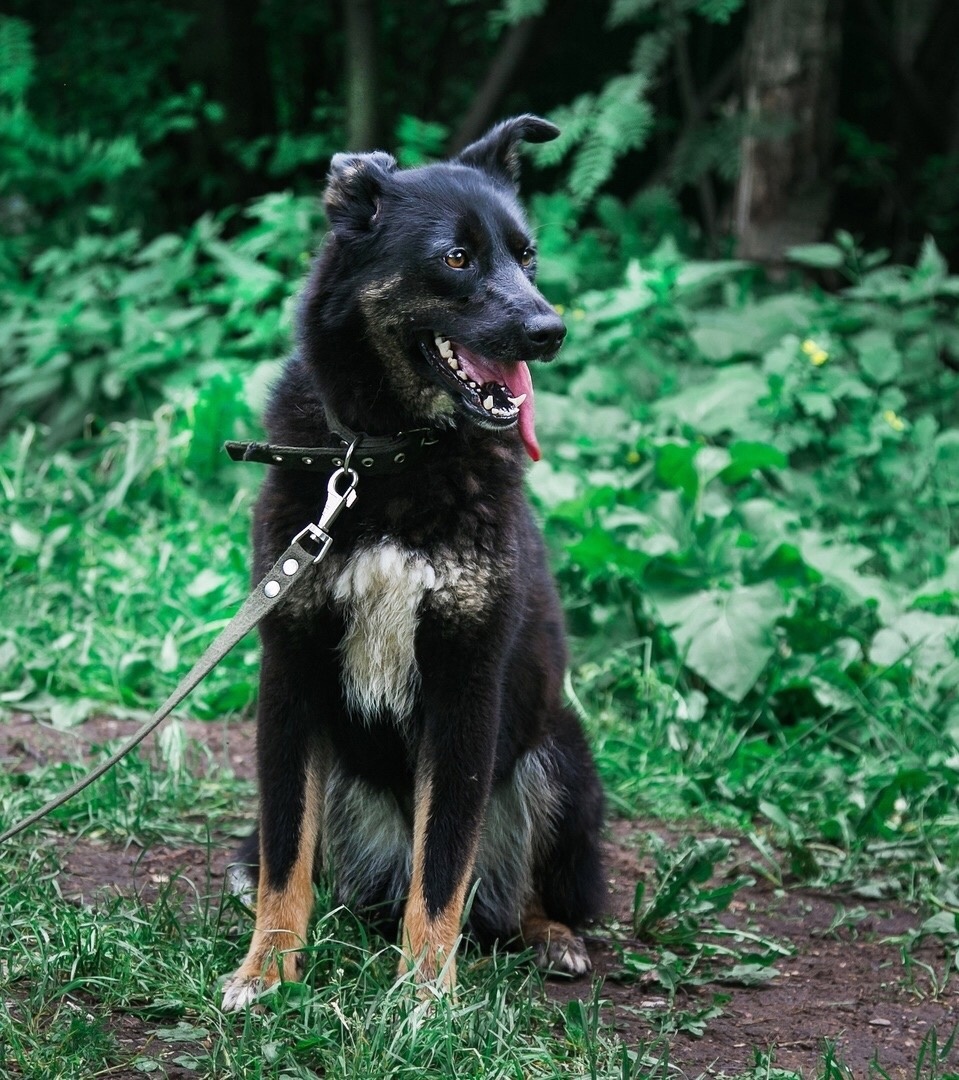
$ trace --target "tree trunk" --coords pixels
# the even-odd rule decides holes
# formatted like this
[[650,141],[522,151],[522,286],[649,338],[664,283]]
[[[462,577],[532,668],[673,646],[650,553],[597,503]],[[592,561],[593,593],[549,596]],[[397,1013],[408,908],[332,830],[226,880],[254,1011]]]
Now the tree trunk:
[[828,221],[832,190],[830,171],[838,93],[838,62],[840,41],[839,0],[752,0],[744,54],[744,93],[748,132],[742,141],[740,173],[735,194],[734,225],[739,255],[748,258],[779,263],[787,247],[820,239]]
[[376,71],[376,21],[374,0],[344,0],[343,8],[345,17],[347,86],[346,149],[353,151],[369,150],[375,147],[377,138],[376,109],[377,84]]
[[181,63],[188,80],[201,83],[209,93],[211,99],[225,106],[220,132],[232,138],[249,139],[273,130],[276,123],[272,104],[266,36],[258,22],[261,0],[192,0],[182,8],[192,15],[195,22],[183,39]]
[[502,38],[496,54],[466,116],[448,146],[449,154],[457,153],[482,135],[489,125],[499,101],[509,84],[524,55],[538,21],[538,17],[528,17],[512,25]]
[[959,151],[959,118],[956,113],[959,102],[959,65],[956,60],[957,44],[959,40],[959,5],[953,0],[941,0],[933,10],[925,35],[919,43],[912,68],[923,80],[930,93],[939,106],[943,135],[942,148],[953,153]]

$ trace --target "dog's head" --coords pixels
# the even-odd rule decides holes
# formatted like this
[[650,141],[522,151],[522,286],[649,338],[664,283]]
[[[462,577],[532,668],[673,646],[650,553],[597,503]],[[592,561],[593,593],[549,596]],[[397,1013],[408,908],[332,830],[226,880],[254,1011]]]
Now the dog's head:
[[352,309],[383,373],[372,381],[381,398],[385,384],[399,413],[419,421],[456,423],[463,419],[494,430],[518,427],[530,457],[539,458],[533,425],[533,395],[527,360],[551,360],[565,338],[565,325],[535,286],[536,248],[517,197],[520,141],[541,142],[555,138],[559,130],[547,121],[528,115],[506,120],[448,162],[403,170],[385,152],[335,155],[324,199],[331,230],[327,256],[318,273],[336,278],[323,283],[324,310],[328,318],[334,303]]

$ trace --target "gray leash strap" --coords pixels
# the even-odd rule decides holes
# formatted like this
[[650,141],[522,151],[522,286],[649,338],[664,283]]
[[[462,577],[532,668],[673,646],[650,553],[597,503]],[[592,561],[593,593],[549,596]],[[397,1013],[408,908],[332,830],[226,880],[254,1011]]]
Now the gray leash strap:
[[[329,527],[343,509],[352,506],[356,498],[357,472],[349,468],[349,453],[343,466],[330,477],[326,504],[318,522],[309,524],[294,537],[289,546],[253,590],[238,611],[154,715],[111,756],[54,799],[7,830],[0,837],[0,845],[36,823],[98,779],[151,734],[188,695],[253,628],[268,614],[305,575],[304,569],[320,562],[327,554],[332,543]],[[341,494],[338,488],[341,477],[347,477],[347,486]]]

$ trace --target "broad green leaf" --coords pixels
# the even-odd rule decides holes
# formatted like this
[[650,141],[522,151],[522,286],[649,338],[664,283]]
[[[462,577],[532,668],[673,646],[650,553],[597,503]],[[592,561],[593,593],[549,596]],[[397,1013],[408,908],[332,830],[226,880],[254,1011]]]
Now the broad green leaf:
[[912,603],[922,597],[934,597],[944,593],[953,593],[959,596],[959,546],[946,555],[944,569],[942,574],[926,582],[914,591],[911,597]]
[[589,530],[580,541],[568,547],[569,558],[592,578],[599,577],[605,574],[620,575],[639,580],[651,557],[619,542],[604,528],[597,527]]
[[756,403],[768,393],[768,380],[752,363],[742,363],[722,368],[708,381],[689,388],[663,400],[658,405],[658,412],[709,437],[726,432],[739,432],[750,423],[749,414]]
[[883,385],[894,381],[902,374],[902,360],[891,334],[886,330],[871,328],[857,335],[852,341],[858,354],[860,367],[864,375],[876,385]]
[[694,499],[699,487],[697,472],[693,465],[699,448],[687,443],[668,443],[659,448],[656,457],[656,474],[667,486],[680,490],[690,499]]
[[959,935],[959,915],[952,911],[938,911],[924,920],[919,931],[921,936],[932,935],[938,935],[952,937]]
[[898,616],[890,625],[879,630],[873,639],[869,651],[870,661],[880,666],[891,666],[906,660],[915,676],[926,684],[951,689],[959,683],[959,658],[956,653],[959,642],[959,617],[936,614],[924,611],[911,611]]
[[841,248],[833,244],[825,243],[814,243],[805,245],[799,245],[787,249],[786,256],[790,261],[815,269],[839,269],[845,264],[845,255]]
[[877,603],[881,615],[890,619],[902,604],[899,591],[890,581],[859,572],[859,567],[874,556],[873,552],[863,545],[830,541],[816,530],[806,529],[800,532],[796,542],[805,563],[821,574],[825,580],[841,589],[849,599],[859,603],[870,601]]
[[685,263],[680,267],[676,280],[676,288],[685,294],[704,287],[713,285],[743,272],[753,269],[752,264],[741,260],[715,260]]
[[742,441],[733,443],[729,448],[730,463],[722,472],[722,479],[729,484],[744,479],[761,469],[784,469],[788,463],[786,455],[778,448],[767,443]]
[[71,701],[63,700],[55,700],[50,709],[50,721],[55,730],[64,731],[77,727],[84,722],[98,710],[98,703],[83,697]]
[[664,622],[670,629],[678,650],[687,666],[717,690],[734,701],[740,701],[755,684],[774,651],[774,628],[777,621],[787,613],[788,607],[775,583],[764,582],[756,585],[744,585],[729,590],[711,589],[679,596],[656,592],[651,598]]

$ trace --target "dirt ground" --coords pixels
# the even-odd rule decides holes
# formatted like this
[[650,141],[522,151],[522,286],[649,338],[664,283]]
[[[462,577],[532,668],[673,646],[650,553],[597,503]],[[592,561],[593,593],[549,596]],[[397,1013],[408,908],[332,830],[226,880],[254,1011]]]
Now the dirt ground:
[[[757,986],[709,985],[677,997],[677,1006],[688,1012],[709,1008],[717,991],[730,996],[719,1015],[707,1021],[704,1035],[669,1035],[670,1073],[690,1078],[736,1076],[754,1066],[756,1050],[773,1054],[774,1068],[819,1076],[825,1039],[855,1078],[886,1074],[892,1080],[929,1076],[917,1063],[924,1037],[935,1027],[940,1048],[959,1021],[959,993],[953,982],[934,997],[927,977],[911,983],[896,939],[919,926],[919,914],[894,903],[800,888],[782,890],[762,881],[737,892],[727,918],[794,949],[776,965],[780,975]],[[678,840],[682,831],[651,822],[614,822],[606,844],[610,918],[587,936],[605,1007],[605,1017],[629,1045],[654,1042],[656,1018],[666,1012],[666,994],[656,983],[622,981],[621,949],[649,956],[650,947],[623,935],[630,924],[635,884],[645,868],[637,853],[649,832]],[[72,839],[63,844],[61,890],[65,898],[91,900],[104,891],[150,891],[174,875],[180,875],[218,894],[231,844],[227,842],[209,858],[206,850],[159,845],[146,851]],[[0,766],[25,770],[40,762],[80,758],[88,746],[129,734],[137,725],[115,720],[92,721],[68,733],[58,733],[20,715],[0,727]],[[209,747],[214,757],[242,776],[254,775],[253,725],[188,723],[188,735]],[[549,984],[548,994],[560,1001],[592,998],[592,986],[582,982]],[[914,956],[941,973],[947,956],[934,939],[928,939]],[[118,1018],[117,1036],[133,1049],[142,1049],[135,1020]],[[829,933],[838,906],[861,909],[855,922]],[[950,1065],[959,1074],[959,1050]]]

